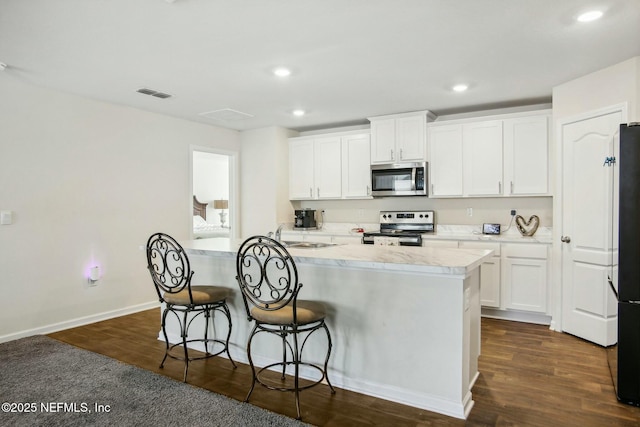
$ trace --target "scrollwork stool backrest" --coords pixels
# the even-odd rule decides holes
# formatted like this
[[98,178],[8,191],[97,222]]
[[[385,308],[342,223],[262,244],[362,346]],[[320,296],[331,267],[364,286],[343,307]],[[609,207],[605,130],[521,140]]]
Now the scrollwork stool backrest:
[[242,293],[248,317],[251,318],[249,303],[254,306],[267,311],[278,310],[296,299],[299,289],[302,285],[298,283],[298,274],[294,261],[284,246],[277,241],[265,236],[253,236],[244,241],[238,251],[236,262],[237,280]]
[[147,243],[147,254],[148,268],[161,301],[163,301],[163,293],[178,293],[186,288],[190,290],[189,286],[193,273],[191,270],[189,260],[182,246],[177,241],[167,234],[161,233],[155,233],[149,239]]

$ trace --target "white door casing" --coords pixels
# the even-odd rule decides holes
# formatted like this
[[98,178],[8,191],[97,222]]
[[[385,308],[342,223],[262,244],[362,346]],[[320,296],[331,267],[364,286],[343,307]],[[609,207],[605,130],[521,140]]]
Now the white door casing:
[[562,330],[603,346],[614,345],[617,340],[617,307],[615,297],[609,288],[607,280],[617,262],[617,175],[617,168],[604,166],[605,158],[616,155],[619,127],[626,119],[626,106],[620,105],[559,123],[558,130],[562,168],[561,179],[561,196],[559,200],[561,207],[561,247],[562,313]]

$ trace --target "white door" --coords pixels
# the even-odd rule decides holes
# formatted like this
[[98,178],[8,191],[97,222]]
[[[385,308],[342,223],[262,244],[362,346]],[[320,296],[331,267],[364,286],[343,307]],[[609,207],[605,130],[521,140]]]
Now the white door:
[[608,285],[607,278],[618,258],[613,256],[617,250],[617,190],[614,186],[618,169],[604,165],[606,158],[615,155],[620,124],[625,118],[621,109],[615,109],[575,121],[562,123],[559,130],[562,148],[562,254],[562,330],[603,346],[615,344],[617,340],[617,306],[615,298]]

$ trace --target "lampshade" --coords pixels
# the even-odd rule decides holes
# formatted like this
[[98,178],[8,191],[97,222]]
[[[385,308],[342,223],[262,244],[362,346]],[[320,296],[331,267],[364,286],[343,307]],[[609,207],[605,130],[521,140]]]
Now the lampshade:
[[215,200],[213,201],[213,205],[214,209],[228,209],[228,200],[222,199],[218,199],[220,200]]

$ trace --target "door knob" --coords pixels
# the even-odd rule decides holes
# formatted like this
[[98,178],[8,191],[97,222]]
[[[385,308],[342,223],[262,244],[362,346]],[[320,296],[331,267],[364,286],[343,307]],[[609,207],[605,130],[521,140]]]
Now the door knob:
[[562,242],[566,243],[570,243],[571,239],[570,236],[562,236],[561,239]]

